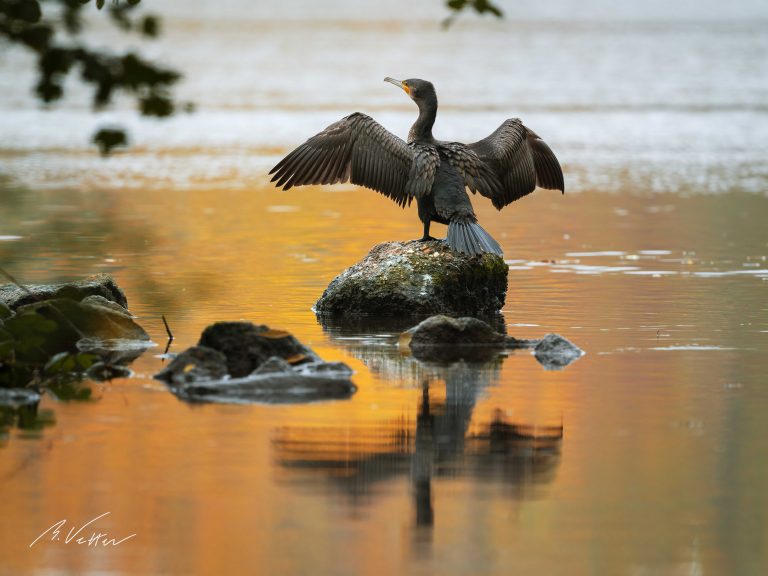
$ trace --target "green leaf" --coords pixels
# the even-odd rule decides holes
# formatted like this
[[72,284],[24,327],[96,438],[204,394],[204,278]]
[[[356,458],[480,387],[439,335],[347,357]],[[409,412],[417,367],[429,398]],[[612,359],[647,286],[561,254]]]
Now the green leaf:
[[2,328],[0,328],[0,364],[5,360],[12,359],[11,356],[15,349],[15,340],[11,334]]
[[74,368],[75,362],[71,354],[64,351],[53,356],[45,365],[44,370],[46,374],[51,375],[61,374],[71,372]]
[[44,368],[44,372],[48,375],[52,376],[59,375],[70,375],[74,373],[81,373],[88,369],[97,360],[97,356],[85,353],[73,354],[67,352],[63,352],[55,355],[47,362]]
[[106,0],[96,0],[96,5],[99,10],[100,10],[103,8],[105,1]]
[[18,314],[10,318],[5,321],[5,329],[13,336],[16,341],[16,349],[19,351],[26,351],[40,346],[45,343],[49,335],[57,330],[57,323],[46,318],[36,313],[35,312]]

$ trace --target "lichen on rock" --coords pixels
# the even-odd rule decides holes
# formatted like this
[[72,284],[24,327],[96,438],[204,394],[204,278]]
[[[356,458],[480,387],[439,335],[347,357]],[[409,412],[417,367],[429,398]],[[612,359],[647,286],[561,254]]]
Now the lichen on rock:
[[493,254],[484,254],[473,257],[453,252],[442,240],[429,241],[390,242],[376,245],[365,258],[343,272],[333,280],[315,305],[317,315],[333,317],[346,317],[362,315],[381,316],[406,315],[413,316],[441,314],[487,316],[498,312],[504,305],[507,287],[508,267],[501,257]]

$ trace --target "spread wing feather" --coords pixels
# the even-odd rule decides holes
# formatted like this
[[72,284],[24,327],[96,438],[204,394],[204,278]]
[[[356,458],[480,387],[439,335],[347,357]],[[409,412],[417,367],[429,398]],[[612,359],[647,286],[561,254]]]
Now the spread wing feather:
[[[409,203],[413,197],[421,194],[425,184],[425,175],[420,171],[414,172],[420,155],[404,141],[391,133],[367,115],[360,113],[354,113],[332,124],[285,156],[270,172],[273,182],[287,190],[295,186],[343,183],[347,181],[376,190],[403,206]],[[428,181],[426,191],[431,190],[431,181]]]
[[525,127],[519,119],[508,119],[489,136],[465,147],[494,175],[495,179],[485,175],[482,168],[474,168],[477,175],[470,174],[464,169],[465,182],[470,189],[490,198],[497,209],[501,209],[512,202],[532,192],[537,186],[564,191],[564,184],[562,170],[557,159],[549,147],[537,134]]

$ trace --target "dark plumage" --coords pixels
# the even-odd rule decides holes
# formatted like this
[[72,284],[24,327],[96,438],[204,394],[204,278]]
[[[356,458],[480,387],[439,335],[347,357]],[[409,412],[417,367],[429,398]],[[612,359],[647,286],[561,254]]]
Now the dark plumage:
[[407,143],[364,114],[354,113],[331,125],[288,154],[270,172],[273,182],[287,190],[298,185],[339,183],[348,181],[376,190],[404,207],[416,198],[419,217],[424,224],[423,240],[431,239],[428,232],[432,221],[448,225],[447,242],[453,250],[473,255],[489,252],[501,255],[502,251],[497,242],[479,225],[465,188],[489,198],[498,210],[533,191],[537,186],[564,191],[563,175],[559,162],[546,143],[517,119],[508,119],[488,137],[472,144],[438,141],[431,135],[437,111],[437,97],[432,83],[418,79],[398,80],[384,79],[402,88],[418,105],[419,115],[409,132]]

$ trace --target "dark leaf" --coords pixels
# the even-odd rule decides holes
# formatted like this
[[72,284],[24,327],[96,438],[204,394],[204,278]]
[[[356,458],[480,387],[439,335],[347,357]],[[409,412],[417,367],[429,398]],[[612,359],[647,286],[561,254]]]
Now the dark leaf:
[[120,128],[101,128],[93,137],[92,141],[99,147],[102,156],[108,156],[115,147],[122,146],[127,146],[128,140],[126,132]]
[[10,19],[20,20],[25,22],[34,23],[38,22],[42,15],[41,9],[37,0],[12,0],[1,3],[0,7]]
[[159,34],[159,21],[157,17],[153,16],[146,16],[143,20],[141,25],[141,29],[143,34],[148,37],[156,38]]
[[36,87],[36,93],[46,103],[60,99],[63,94],[63,88],[59,85],[49,80],[43,79]]
[[103,0],[96,0],[96,5],[99,10],[100,10],[103,8],[105,1]]
[[48,25],[36,25],[24,29],[19,32],[17,36],[21,42],[38,52],[44,51],[48,46],[53,35],[53,31]]
[[72,50],[57,48],[51,48],[42,54],[38,64],[45,76],[51,76],[55,74],[67,73],[74,62],[74,54]]
[[165,117],[174,113],[174,103],[167,97],[152,93],[149,96],[140,98],[140,107],[142,115],[160,117]]

